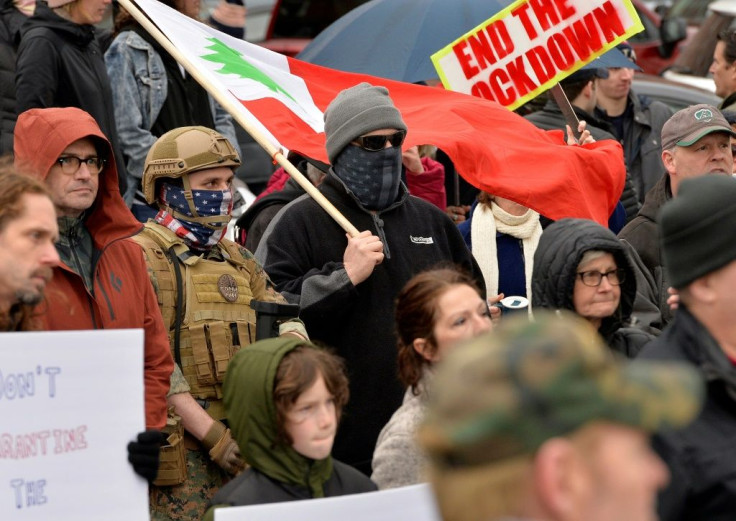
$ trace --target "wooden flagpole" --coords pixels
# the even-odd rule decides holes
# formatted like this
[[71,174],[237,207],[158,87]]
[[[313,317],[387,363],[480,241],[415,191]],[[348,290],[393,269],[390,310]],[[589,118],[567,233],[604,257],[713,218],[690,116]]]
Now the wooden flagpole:
[[359,234],[357,228],[338,210],[325,197],[283,154],[281,149],[276,147],[240,113],[234,101],[219,90],[213,87],[185,55],[178,50],[173,44],[144,13],[129,0],[119,0],[119,4],[123,7],[135,18],[178,63],[182,65],[197,82],[210,93],[213,97],[253,138],[270,155],[352,238]]

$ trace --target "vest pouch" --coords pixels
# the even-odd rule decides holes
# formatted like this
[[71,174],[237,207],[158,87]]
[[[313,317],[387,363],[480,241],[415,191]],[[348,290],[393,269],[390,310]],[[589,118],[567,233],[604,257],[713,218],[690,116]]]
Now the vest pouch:
[[179,485],[185,481],[187,476],[186,451],[184,444],[184,430],[181,422],[181,418],[173,412],[173,408],[170,408],[167,416],[167,423],[163,430],[167,435],[166,444],[161,447],[160,452],[160,462],[158,472],[153,485],[160,486],[172,486]]
[[212,385],[216,383],[215,374],[210,355],[209,350],[206,332],[206,324],[200,324],[189,326],[190,339],[194,364],[196,372],[197,382],[203,385]]
[[210,342],[213,362],[214,373],[214,377],[217,383],[223,383],[225,374],[229,360],[232,358],[233,352],[232,337],[229,330],[223,321],[214,321],[206,324],[206,328]]

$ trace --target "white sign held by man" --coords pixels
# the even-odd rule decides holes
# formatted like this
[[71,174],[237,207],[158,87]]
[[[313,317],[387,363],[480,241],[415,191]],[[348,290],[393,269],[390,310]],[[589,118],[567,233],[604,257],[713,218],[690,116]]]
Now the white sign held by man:
[[0,344],[0,492],[0,519],[17,521],[103,519],[107,521],[143,521],[149,519],[147,485],[144,479],[135,474],[127,458],[127,443],[145,428],[143,378],[143,330],[90,331],[5,333]]

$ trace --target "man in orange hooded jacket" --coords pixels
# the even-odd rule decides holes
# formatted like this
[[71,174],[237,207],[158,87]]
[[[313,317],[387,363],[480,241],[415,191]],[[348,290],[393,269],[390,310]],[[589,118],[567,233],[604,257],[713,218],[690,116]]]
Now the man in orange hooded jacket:
[[[60,108],[32,109],[20,114],[15,129],[15,164],[20,172],[42,179],[50,190],[57,214],[59,237],[56,246],[63,263],[54,268],[53,278],[47,287],[45,301],[39,305],[44,330],[70,330],[142,328],[145,334],[144,357],[145,411],[146,428],[152,430],[162,429],[166,423],[166,397],[173,365],[167,335],[140,247],[129,238],[142,227],[125,206],[118,187],[118,175],[111,145],[93,118],[79,108]],[[129,447],[129,459],[137,472],[150,480],[156,475],[161,434],[157,432],[144,432]]]

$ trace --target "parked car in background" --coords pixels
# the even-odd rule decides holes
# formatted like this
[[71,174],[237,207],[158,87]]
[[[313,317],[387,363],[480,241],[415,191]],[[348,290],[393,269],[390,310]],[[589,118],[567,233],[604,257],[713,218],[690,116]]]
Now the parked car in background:
[[715,0],[674,0],[669,8],[666,12],[668,16],[677,16],[685,19],[689,25],[700,26],[707,16],[709,5]]
[[715,106],[721,103],[721,98],[717,96],[711,91],[693,86],[680,83],[664,78],[660,76],[637,73],[634,78],[632,85],[632,90],[638,94],[648,96],[652,98],[663,102],[669,106],[675,111],[685,108],[690,105],[703,103]]
[[[295,56],[321,31],[344,14],[368,0],[277,0],[265,39],[261,43],[264,47],[289,56]],[[680,48],[689,36],[686,20],[676,17],[668,17],[664,20],[656,13],[644,5],[643,0],[631,0],[644,26],[645,30],[629,39],[637,54],[638,62],[645,72],[652,74],[659,74],[673,64]],[[494,13],[488,13],[490,18]]]
[[630,38],[629,42],[635,50],[637,55],[637,64],[642,67],[643,71],[649,74],[660,74],[672,65],[681,49],[698,29],[688,27],[684,18],[674,17],[661,18],[657,13],[645,6],[641,0],[633,0],[633,4],[644,27],[644,30]]
[[687,46],[678,57],[670,70],[663,73],[666,78],[676,81],[705,88],[714,92],[715,86],[708,73],[717,41],[717,35],[723,30],[730,29],[736,29],[736,0],[717,0],[709,5],[709,13],[701,25],[699,30],[689,42]]
[[295,56],[318,34],[330,24],[354,8],[369,0],[277,0],[272,12],[272,15],[265,40],[260,44],[269,49],[290,56]]

